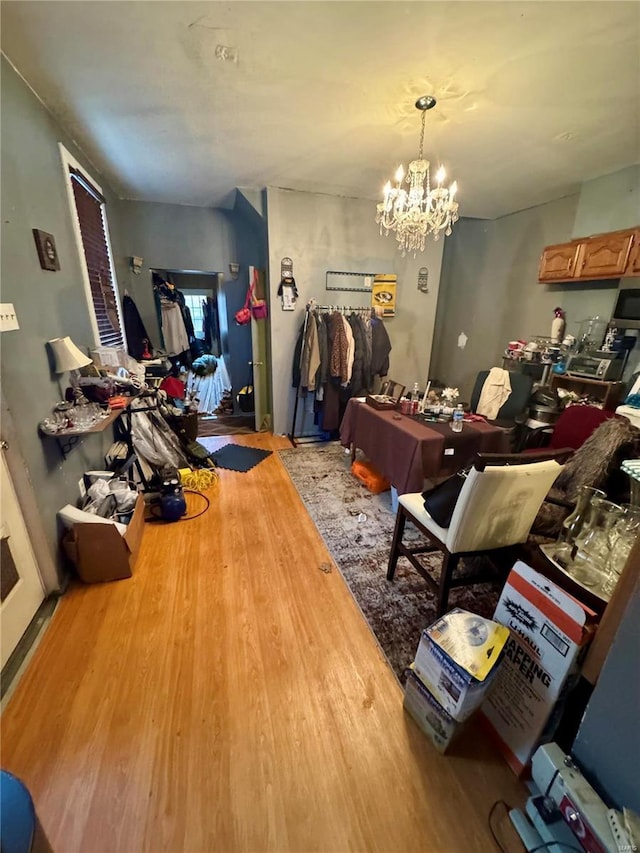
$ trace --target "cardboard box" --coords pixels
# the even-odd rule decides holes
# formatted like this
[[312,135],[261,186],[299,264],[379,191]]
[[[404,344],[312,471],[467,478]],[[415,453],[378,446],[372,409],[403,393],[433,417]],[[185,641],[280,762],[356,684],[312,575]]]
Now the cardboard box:
[[493,683],[504,646],[509,636],[509,630],[489,620],[456,607],[423,632],[414,663],[415,672],[438,702],[454,720],[461,722],[468,718],[481,703]]
[[444,754],[462,725],[454,720],[438,703],[415,673],[410,668],[406,673],[405,695],[403,705],[405,709],[440,752]]
[[594,630],[589,620],[596,616],[583,605],[545,577],[519,560],[510,573],[497,605],[494,618],[510,629],[511,633],[493,691],[481,707],[481,716],[513,770],[519,774],[524,770],[539,743],[552,739],[557,717],[554,713],[561,705],[563,696],[576,680],[581,659]]
[[91,522],[76,524],[63,537],[63,547],[65,552],[74,565],[80,578],[86,583],[104,582],[131,577],[141,543],[144,526],[144,516],[145,506],[143,497],[139,494],[136,500],[135,508],[125,534],[121,536],[115,526]]

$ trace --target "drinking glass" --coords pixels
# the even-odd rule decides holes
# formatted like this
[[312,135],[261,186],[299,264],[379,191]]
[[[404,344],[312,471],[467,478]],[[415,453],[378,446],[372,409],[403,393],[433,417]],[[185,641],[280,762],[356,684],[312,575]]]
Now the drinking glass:
[[621,507],[626,511],[612,530],[610,555],[607,562],[605,579],[603,583],[603,591],[609,595],[613,592],[633,546],[640,532],[640,506],[626,504]]
[[612,529],[625,514],[625,510],[618,505],[601,498],[594,498],[591,504],[592,508],[589,527],[585,535],[579,537],[576,543],[577,547],[577,553],[572,563],[567,566],[567,570],[578,582],[587,587],[595,587],[602,583],[606,577],[612,538]]

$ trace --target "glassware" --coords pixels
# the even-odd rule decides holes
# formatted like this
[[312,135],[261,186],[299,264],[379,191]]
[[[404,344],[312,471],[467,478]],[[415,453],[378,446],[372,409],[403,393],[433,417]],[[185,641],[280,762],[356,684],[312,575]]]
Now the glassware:
[[606,498],[605,493],[598,489],[581,485],[578,490],[576,505],[571,514],[564,519],[557,541],[555,552],[555,559],[562,565],[566,567],[573,559],[576,540],[580,535],[589,519],[591,508],[591,503],[594,498]]
[[625,512],[623,516],[612,530],[610,554],[606,569],[606,576],[602,587],[604,592],[608,595],[612,593],[618,581],[620,575],[626,563],[632,548],[640,532],[640,507],[631,504],[621,505]]
[[625,514],[625,510],[618,505],[600,498],[593,498],[591,506],[591,515],[587,532],[579,537],[576,543],[578,547],[574,561],[566,568],[578,582],[587,587],[594,587],[600,585],[606,578],[612,539],[612,529]]

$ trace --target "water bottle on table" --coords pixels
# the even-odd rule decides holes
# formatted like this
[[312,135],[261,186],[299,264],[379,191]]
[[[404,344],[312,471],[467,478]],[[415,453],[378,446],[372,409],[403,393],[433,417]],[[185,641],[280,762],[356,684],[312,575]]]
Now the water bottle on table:
[[464,411],[462,405],[457,405],[454,411],[452,420],[451,425],[452,430],[456,432],[461,432],[463,428]]

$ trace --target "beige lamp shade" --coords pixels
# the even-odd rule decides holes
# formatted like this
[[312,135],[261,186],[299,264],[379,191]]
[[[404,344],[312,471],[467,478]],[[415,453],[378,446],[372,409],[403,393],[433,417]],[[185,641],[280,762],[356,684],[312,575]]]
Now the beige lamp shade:
[[86,355],[71,341],[70,337],[58,338],[48,341],[54,354],[55,360],[55,373],[61,373],[78,369],[92,363],[92,360]]

